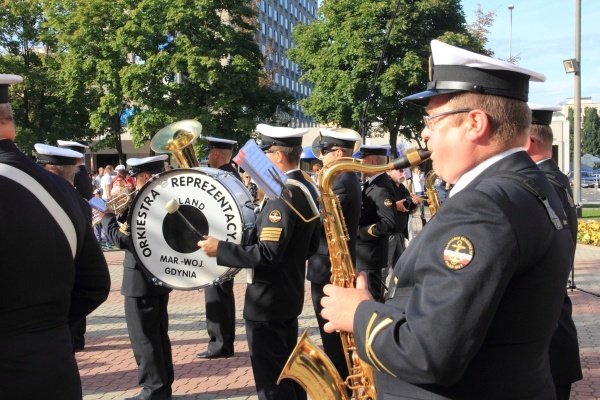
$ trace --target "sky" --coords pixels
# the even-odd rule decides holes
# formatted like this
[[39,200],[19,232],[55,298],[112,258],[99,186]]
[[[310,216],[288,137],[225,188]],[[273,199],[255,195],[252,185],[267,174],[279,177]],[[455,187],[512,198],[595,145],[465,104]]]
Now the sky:
[[[566,99],[574,97],[574,74],[565,73],[563,60],[575,58],[575,14],[576,0],[519,0],[507,1],[485,0],[461,0],[467,23],[473,23],[477,4],[481,4],[483,12],[496,11],[493,25],[489,30],[487,48],[493,51],[495,58],[508,59],[510,46],[514,56],[519,56],[518,66],[546,74],[547,80],[543,83],[531,82],[529,101],[547,105],[556,105],[564,103]],[[597,0],[581,0],[581,97],[592,97],[593,102],[600,102],[600,8]],[[513,4],[512,17],[512,47],[510,38],[511,22],[509,4]]]

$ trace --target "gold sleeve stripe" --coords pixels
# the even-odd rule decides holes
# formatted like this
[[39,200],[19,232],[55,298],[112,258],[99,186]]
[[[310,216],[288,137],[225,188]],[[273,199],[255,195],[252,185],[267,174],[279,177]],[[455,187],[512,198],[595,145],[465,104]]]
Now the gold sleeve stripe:
[[282,228],[264,228],[261,232],[259,240],[264,241],[271,241],[278,242],[280,239]]
[[373,362],[374,365],[380,366],[379,370],[383,369],[385,372],[394,377],[397,377],[392,372],[383,365],[376,355],[372,348],[372,345],[376,337],[383,329],[392,324],[393,320],[391,318],[387,318],[382,321],[372,330],[367,338],[366,350],[369,357]]
[[[376,319],[378,314],[374,313],[371,317],[367,326],[366,331],[366,338],[368,342],[370,336],[371,328]],[[371,362],[372,366],[373,365],[380,371],[379,367],[377,367],[377,366],[373,358],[372,358],[368,347],[367,346],[366,353],[367,351],[367,356]]]
[[368,234],[372,235],[370,236],[379,237],[372,232],[373,228],[377,225],[374,224],[370,226],[369,226],[368,230]]

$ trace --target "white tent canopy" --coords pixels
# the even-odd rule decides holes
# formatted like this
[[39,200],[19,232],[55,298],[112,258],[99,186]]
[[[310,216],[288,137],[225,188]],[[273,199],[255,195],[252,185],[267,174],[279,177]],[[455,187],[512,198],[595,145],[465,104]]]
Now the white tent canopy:
[[581,163],[591,167],[595,167],[593,166],[597,163],[600,163],[600,158],[595,156],[591,154],[586,154],[581,157]]

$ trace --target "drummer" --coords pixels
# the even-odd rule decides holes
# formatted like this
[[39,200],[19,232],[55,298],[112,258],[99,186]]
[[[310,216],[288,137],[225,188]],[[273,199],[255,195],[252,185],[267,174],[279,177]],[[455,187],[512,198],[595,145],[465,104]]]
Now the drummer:
[[[234,356],[235,322],[235,301],[233,289],[234,285],[233,278],[216,285],[205,288],[205,303],[207,331],[210,339],[207,350],[196,355],[197,358],[204,359],[226,358]],[[209,167],[215,168],[232,173],[235,177],[241,181],[238,171],[231,165],[231,161],[233,149],[237,142],[233,140],[213,137],[205,137],[209,145],[203,150],[208,153]]]
[[[172,395],[172,384],[174,380],[174,374],[170,340],[168,334],[168,319],[167,306],[171,289],[154,284],[136,261],[133,252],[133,244],[126,224],[120,228],[115,215],[111,213],[105,213],[102,218],[102,223],[105,227],[110,242],[125,250],[123,277],[121,292],[124,298],[126,323],[133,352],[138,368],[138,382],[142,389],[139,394],[126,400],[154,399],[170,399]],[[129,175],[136,178],[136,186],[139,191],[152,176],[165,170],[165,161],[168,155],[160,155],[141,159],[133,158],[126,162],[131,167]]]
[[261,148],[268,158],[288,179],[286,199],[280,198],[264,200],[256,224],[256,236],[250,244],[236,244],[232,242],[222,241],[210,236],[198,243],[208,257],[215,257],[219,265],[238,268],[247,268],[249,284],[246,289],[243,315],[246,322],[246,332],[252,368],[259,400],[301,400],[307,398],[306,392],[297,383],[287,379],[277,385],[277,379],[296,344],[298,336],[298,319],[304,303],[305,269],[306,261],[319,247],[320,222],[316,210],[317,191],[313,184],[305,179],[299,168],[302,138],[307,130],[270,126],[260,123],[256,129],[261,135]]

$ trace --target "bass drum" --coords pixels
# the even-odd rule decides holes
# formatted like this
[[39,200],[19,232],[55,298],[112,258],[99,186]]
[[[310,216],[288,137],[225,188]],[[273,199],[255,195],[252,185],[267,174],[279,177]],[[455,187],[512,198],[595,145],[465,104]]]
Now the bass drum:
[[217,169],[200,167],[200,168],[170,170],[156,175],[140,189],[130,207],[128,221],[136,259],[157,284],[180,290],[191,290],[205,288],[232,278],[240,270],[217,265],[215,257],[208,257],[197,245],[198,240],[178,213],[169,214],[164,206],[171,200],[175,200],[179,205],[179,212],[202,234],[238,244],[244,244],[248,242],[255,221],[254,204],[251,195],[243,184],[231,173]]

